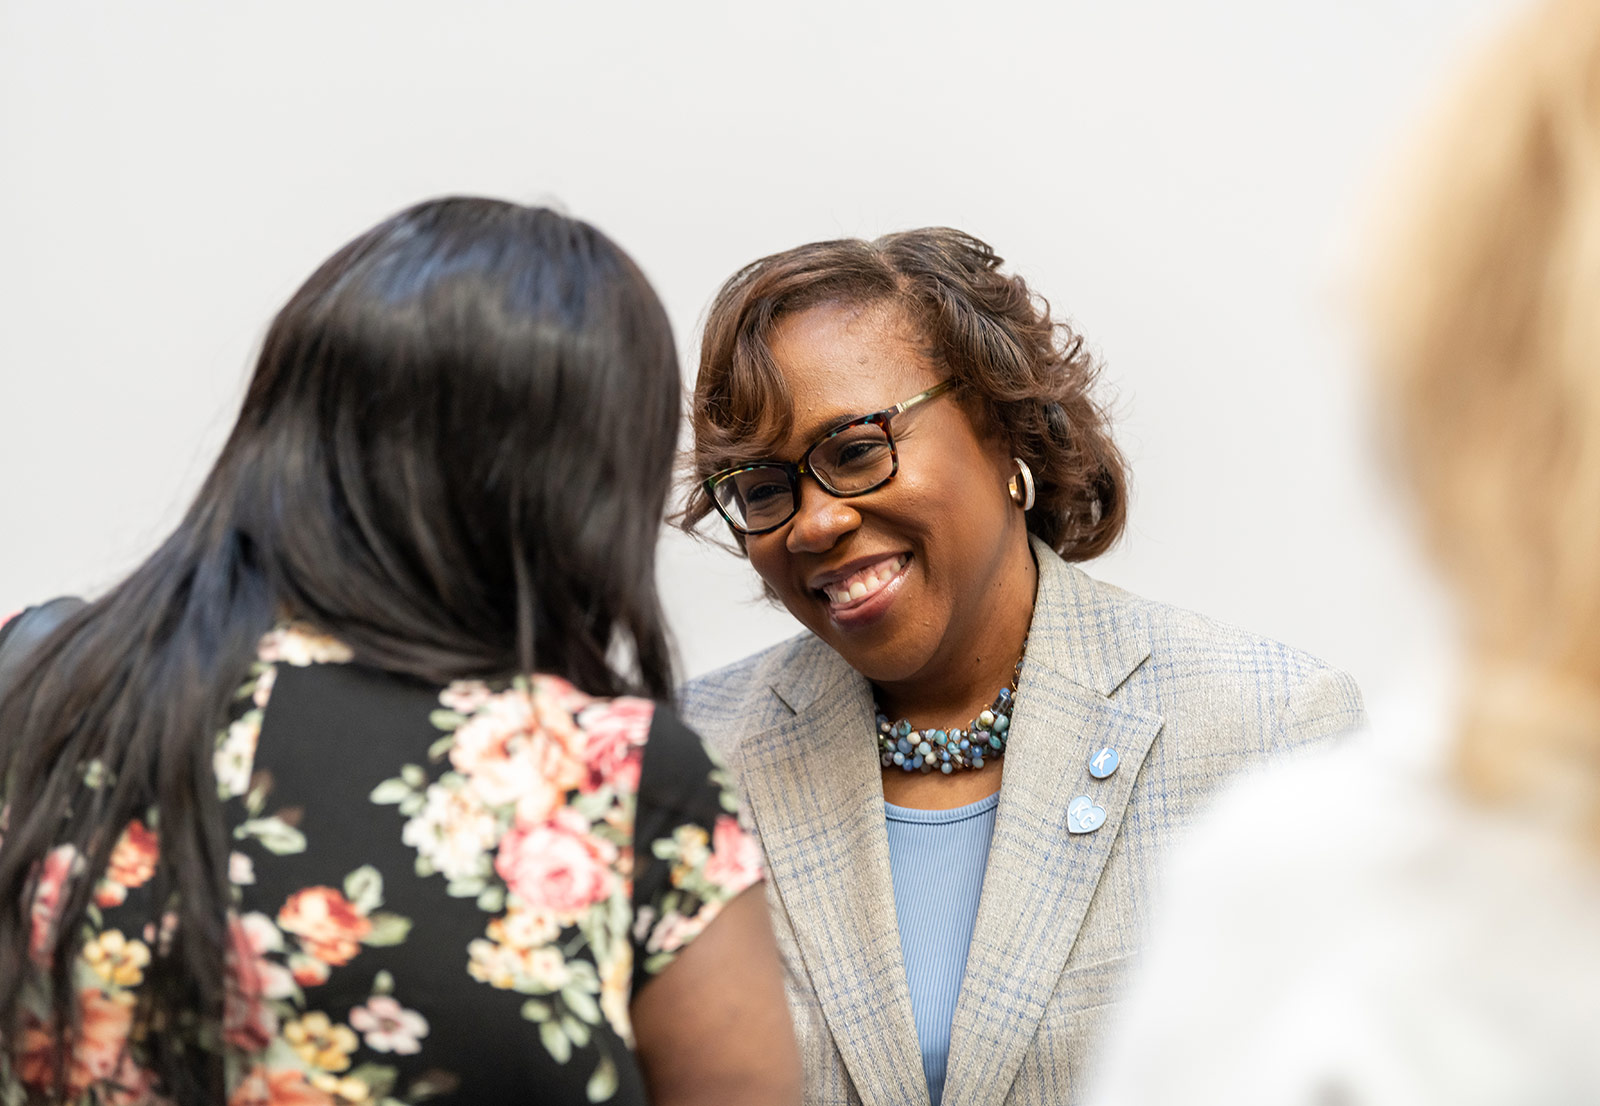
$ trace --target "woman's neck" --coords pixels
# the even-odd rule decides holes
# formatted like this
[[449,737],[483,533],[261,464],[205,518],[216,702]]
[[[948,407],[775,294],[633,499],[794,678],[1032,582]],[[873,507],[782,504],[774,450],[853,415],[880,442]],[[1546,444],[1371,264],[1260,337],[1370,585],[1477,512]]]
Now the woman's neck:
[[1023,638],[1018,638],[1014,651],[979,652],[970,655],[966,678],[956,681],[943,677],[933,680],[911,680],[890,684],[874,684],[874,691],[879,710],[892,720],[907,719],[917,729],[964,727],[981,711],[991,706],[1001,688],[1014,687],[1018,663],[1022,654]]
[[966,640],[957,640],[924,670],[900,681],[873,681],[878,708],[892,720],[908,719],[915,728],[967,726],[977,714],[991,706],[1001,688],[1014,687],[1032,619],[1038,572],[1029,554],[1025,579],[1006,603],[986,608],[981,623],[984,632],[963,635]]

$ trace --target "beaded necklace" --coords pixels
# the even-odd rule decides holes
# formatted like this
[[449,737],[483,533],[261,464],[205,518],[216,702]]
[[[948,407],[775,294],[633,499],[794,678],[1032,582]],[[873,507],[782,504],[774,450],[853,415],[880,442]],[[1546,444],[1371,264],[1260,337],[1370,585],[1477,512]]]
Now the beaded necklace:
[[1005,752],[1011,718],[1014,712],[1015,690],[1023,663],[1019,658],[1011,686],[1001,689],[991,707],[981,712],[966,728],[916,730],[906,719],[892,723],[880,709],[876,715],[880,761],[885,768],[897,766],[908,772],[930,773],[936,768],[946,776],[960,769],[982,769],[986,760],[998,758]]

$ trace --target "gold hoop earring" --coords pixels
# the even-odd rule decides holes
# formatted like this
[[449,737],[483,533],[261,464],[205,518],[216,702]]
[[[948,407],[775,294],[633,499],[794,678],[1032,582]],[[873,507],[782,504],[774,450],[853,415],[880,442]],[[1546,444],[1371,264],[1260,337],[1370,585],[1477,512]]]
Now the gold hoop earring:
[[1018,473],[1009,479],[1007,486],[1012,500],[1019,504],[1025,513],[1034,506],[1036,496],[1034,479],[1030,468],[1024,460],[1014,456],[1013,461],[1018,467]]

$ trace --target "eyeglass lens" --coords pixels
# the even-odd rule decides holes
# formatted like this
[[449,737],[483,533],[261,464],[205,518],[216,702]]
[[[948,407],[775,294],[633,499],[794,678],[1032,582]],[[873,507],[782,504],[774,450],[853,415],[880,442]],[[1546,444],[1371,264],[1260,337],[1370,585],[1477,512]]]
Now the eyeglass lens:
[[[849,496],[869,491],[888,480],[894,472],[894,452],[885,428],[878,422],[864,422],[845,427],[816,445],[809,455],[805,466],[830,493]],[[777,465],[758,465],[732,472],[713,488],[719,505],[740,530],[758,531],[779,526],[796,512],[798,490],[793,469]]]

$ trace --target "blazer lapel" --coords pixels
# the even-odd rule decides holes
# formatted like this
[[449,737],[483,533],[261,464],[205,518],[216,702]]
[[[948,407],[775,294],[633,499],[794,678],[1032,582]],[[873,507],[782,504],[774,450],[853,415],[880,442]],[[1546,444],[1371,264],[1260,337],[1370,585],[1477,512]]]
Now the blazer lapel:
[[[1040,584],[1004,765],[1002,793],[973,938],[952,1027],[952,1049],[943,1100],[944,1106],[991,1106],[1005,1098],[1068,958],[1118,832],[1139,766],[1163,723],[1159,716],[1122,707],[1110,695],[1149,654],[1148,639],[1116,590],[1094,582],[1044,547],[1036,547]],[[1067,804],[1081,794],[1105,811],[1104,824],[1090,833],[1069,832]],[[1091,757],[1106,745],[1118,751],[1120,766],[1108,779],[1094,780],[1086,770]]]
[[767,855],[770,880],[792,922],[797,947],[837,1048],[863,1103],[927,1103],[927,1093],[900,946],[884,817],[880,766],[873,740],[873,707],[867,683],[819,641],[819,650],[794,668],[773,689],[796,715],[745,740],[742,752],[747,800]]

